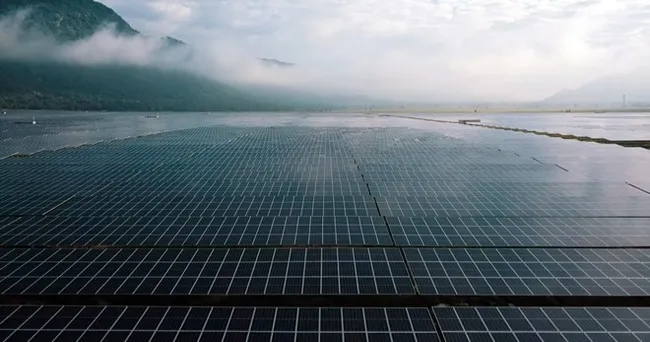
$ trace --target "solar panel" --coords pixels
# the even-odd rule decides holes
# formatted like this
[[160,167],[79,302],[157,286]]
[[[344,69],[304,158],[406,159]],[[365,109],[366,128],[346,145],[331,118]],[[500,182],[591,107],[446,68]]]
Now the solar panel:
[[8,195],[4,194],[0,196],[0,216],[27,216],[42,215],[69,199],[71,195],[44,195],[36,194],[18,193],[20,194]]
[[391,237],[383,219],[379,217],[364,217],[360,216],[344,217],[205,217],[192,218],[172,217],[136,217],[132,218],[114,217],[46,217],[13,218],[0,221],[0,246],[75,246],[88,245],[119,246],[213,246],[240,245],[392,245]]
[[414,293],[411,279],[399,250],[382,248],[324,249],[320,248],[270,249],[139,249],[20,249],[0,250],[0,293],[7,294],[405,294]]
[[472,246],[495,247],[537,246],[552,247],[609,246],[650,246],[649,230],[650,218],[543,218],[523,217],[501,218],[477,217],[444,218],[440,217],[386,217],[395,245],[410,246]]
[[396,342],[417,341],[435,342],[440,340],[429,309],[423,308],[291,308],[257,307],[176,307],[154,306],[150,307],[96,306],[0,306],[0,334],[7,337],[7,341],[45,340],[52,341],[144,341],[148,340],[157,341],[307,341],[339,342],[348,341],[392,341]]
[[377,198],[377,203],[380,213],[385,216],[426,217],[469,217],[473,216],[494,217],[609,217],[617,216],[636,217],[648,217],[650,205],[650,196],[638,197],[604,199],[601,203],[580,198],[566,198],[560,202],[552,199],[535,200],[527,199],[508,201],[497,201],[490,199],[466,199],[454,197],[383,197]]
[[599,307],[589,308],[562,307],[448,307],[434,307],[433,311],[445,341],[580,341],[650,341],[650,309],[646,308]]
[[644,195],[639,190],[622,183],[587,182],[573,183],[554,183],[550,182],[540,183],[514,182],[491,182],[487,181],[477,182],[470,182],[454,181],[443,179],[430,179],[417,182],[394,182],[368,185],[373,195],[381,197],[386,196],[393,196],[397,197],[412,196],[418,197],[427,196],[435,196],[452,197],[460,194],[465,195],[485,196],[506,198],[525,197],[544,197],[548,198],[553,196],[568,197],[579,197],[597,199],[602,197],[615,196],[626,197]]
[[137,195],[144,196],[154,196],[161,193],[173,194],[179,196],[190,194],[199,197],[216,197],[228,194],[234,197],[298,196],[321,195],[368,195],[368,189],[365,183],[350,178],[347,182],[321,181],[316,180],[300,182],[286,181],[265,181],[245,182],[220,180],[216,182],[188,182],[168,183],[160,181],[154,182],[135,180],[119,184],[110,184],[93,195],[107,197],[120,197]]
[[569,173],[558,169],[564,174],[558,174],[554,171],[536,172],[523,172],[519,173],[513,172],[503,172],[491,174],[487,174],[478,172],[473,173],[457,172],[454,167],[450,167],[447,171],[428,172],[420,174],[399,171],[379,174],[364,172],[364,175],[370,184],[382,184],[395,182],[404,183],[426,183],[435,179],[453,182],[475,182],[479,181],[496,182],[513,182],[536,183],[546,183],[550,182],[559,183],[563,182],[572,183],[583,181],[584,182],[590,180],[583,176]]
[[122,217],[148,217],[152,216],[171,217],[177,217],[246,216],[250,217],[263,216],[374,216],[378,214],[374,200],[368,196],[291,196],[283,197],[279,196],[257,197],[196,197],[192,195],[182,196],[171,196],[166,193],[150,197],[75,197],[63,204],[58,206],[51,211],[51,215],[85,217],[117,216]]
[[415,281],[418,293],[425,294],[488,295],[512,295],[619,296],[648,295],[650,291],[650,251],[643,249],[493,249],[475,248],[470,249],[458,248],[416,248],[404,250],[409,269]]
[[[38,194],[43,197],[71,197],[74,195],[92,195],[96,193],[100,190],[106,187],[109,183],[108,181],[86,182],[73,180],[58,182],[50,180],[38,180],[40,181],[26,182],[11,181],[0,185],[0,193],[5,194]],[[6,206],[10,204],[6,202],[12,202],[11,198],[1,200]],[[21,213],[20,207],[16,207],[14,213]],[[9,210],[8,214],[13,213]],[[38,215],[38,212],[33,213]]]

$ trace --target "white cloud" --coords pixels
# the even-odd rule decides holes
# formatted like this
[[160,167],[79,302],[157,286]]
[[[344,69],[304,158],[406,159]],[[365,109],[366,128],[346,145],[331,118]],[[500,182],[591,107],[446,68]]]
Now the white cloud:
[[181,47],[170,49],[164,49],[164,41],[156,37],[149,37],[141,35],[129,36],[120,35],[115,32],[114,26],[108,25],[100,29],[91,36],[80,40],[63,43],[59,42],[53,37],[45,35],[39,31],[26,29],[23,22],[31,10],[23,10],[12,16],[0,18],[0,57],[4,58],[30,60],[50,60],[87,65],[117,64],[147,66],[170,66],[177,67],[186,55],[186,51]]
[[[643,0],[505,0],[314,0],[297,2],[288,0],[195,0],[191,2],[195,15],[175,30],[189,41],[198,44],[209,42],[217,49],[236,49],[241,55],[271,57],[297,62],[310,76],[307,82],[320,82],[325,85],[346,87],[356,91],[407,98],[419,98],[437,95],[488,99],[539,99],[561,88],[573,87],[603,75],[631,70],[645,65],[650,58],[650,3]],[[179,6],[187,6],[190,1],[166,0]],[[108,4],[119,0],[103,0]]]
[[148,6],[154,11],[162,15],[164,20],[167,20],[173,22],[181,22],[186,21],[191,19],[193,13],[192,4],[194,3],[177,3],[173,1],[167,1],[160,0],[147,3]]
[[[575,87],[598,77],[632,70],[645,66],[650,58],[650,2],[643,0],[304,0],[99,0],[113,8],[137,29],[152,35],[170,35],[187,41],[200,52],[192,68],[219,77],[299,85],[304,88],[331,89],[408,99],[536,100],[561,89]],[[297,63],[298,67],[278,74],[276,70],[266,70],[251,62],[256,57],[270,57]]]

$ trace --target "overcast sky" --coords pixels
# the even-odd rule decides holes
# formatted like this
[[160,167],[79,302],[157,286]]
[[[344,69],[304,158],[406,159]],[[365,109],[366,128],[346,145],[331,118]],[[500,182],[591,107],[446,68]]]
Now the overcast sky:
[[538,100],[564,88],[576,87],[597,77],[629,71],[647,65],[650,60],[650,1],[646,0],[303,0],[100,0],[113,8],[137,29],[148,34],[174,36],[196,46],[212,46],[215,50],[242,56],[275,58],[295,63],[312,73],[310,80],[361,92],[365,90],[376,95],[415,99],[462,98],[485,100]]

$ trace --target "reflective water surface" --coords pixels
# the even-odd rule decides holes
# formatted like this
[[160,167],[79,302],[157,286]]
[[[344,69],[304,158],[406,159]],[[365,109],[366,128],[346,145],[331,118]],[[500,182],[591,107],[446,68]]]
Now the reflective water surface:
[[483,124],[500,126],[580,136],[586,136],[594,138],[603,138],[611,140],[650,140],[650,113],[501,113],[471,113],[469,114],[417,114],[409,116],[432,117],[445,120],[472,119],[480,119]]

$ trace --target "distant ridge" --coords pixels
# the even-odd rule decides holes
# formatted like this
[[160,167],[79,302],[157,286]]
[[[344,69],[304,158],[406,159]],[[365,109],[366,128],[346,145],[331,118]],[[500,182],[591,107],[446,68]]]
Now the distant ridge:
[[91,0],[0,0],[0,17],[15,14],[23,9],[28,11],[23,24],[26,29],[36,30],[51,36],[60,41],[72,41],[87,38],[103,27],[109,24],[114,26],[115,32],[121,35],[136,35],[140,33],[132,27],[112,9],[98,2]]
[[544,103],[557,104],[570,104],[574,103],[579,104],[591,104],[622,105],[624,94],[628,104],[633,103],[650,103],[650,70],[637,70],[634,72],[609,76],[599,78],[573,89],[566,89],[558,92],[543,100]]
[[259,61],[266,65],[282,67],[284,68],[288,67],[292,67],[296,65],[295,63],[291,63],[270,58],[258,58]]

